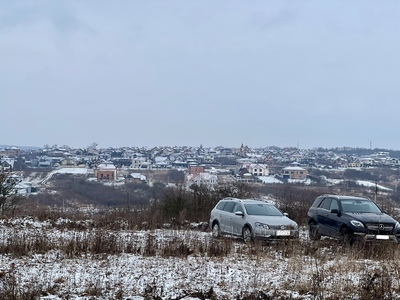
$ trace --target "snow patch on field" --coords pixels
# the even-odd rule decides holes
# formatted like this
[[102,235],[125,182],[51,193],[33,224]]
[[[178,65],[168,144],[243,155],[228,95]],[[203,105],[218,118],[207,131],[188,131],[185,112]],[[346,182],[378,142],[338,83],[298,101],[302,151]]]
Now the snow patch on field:
[[54,173],[63,174],[72,174],[79,175],[77,174],[86,175],[88,173],[88,169],[86,168],[61,168],[56,170],[55,169]]
[[393,191],[392,189],[385,187],[381,185],[377,184],[373,182],[362,180],[358,180],[355,182],[359,185],[371,188],[373,188],[377,187],[379,191],[380,190],[389,191]]

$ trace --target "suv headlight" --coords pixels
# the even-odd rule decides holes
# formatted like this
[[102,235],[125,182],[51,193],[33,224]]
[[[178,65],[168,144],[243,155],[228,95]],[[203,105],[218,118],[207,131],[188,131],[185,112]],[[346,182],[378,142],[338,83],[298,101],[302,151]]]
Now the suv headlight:
[[351,220],[350,222],[353,226],[358,227],[364,227],[363,223],[362,223],[359,221],[355,220]]
[[396,222],[395,227],[395,229],[400,229],[400,223],[398,222]]
[[255,227],[266,229],[269,229],[269,226],[268,225],[264,223],[256,222],[255,225]]

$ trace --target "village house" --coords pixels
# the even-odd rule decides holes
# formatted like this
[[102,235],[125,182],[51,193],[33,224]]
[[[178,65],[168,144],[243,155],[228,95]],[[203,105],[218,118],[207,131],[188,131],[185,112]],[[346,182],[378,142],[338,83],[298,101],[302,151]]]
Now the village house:
[[63,166],[77,166],[77,162],[76,158],[68,157],[66,158],[65,158],[60,161],[60,165]]
[[283,178],[287,179],[302,180],[306,179],[308,173],[306,169],[296,166],[290,166],[282,169],[281,173],[282,173]]
[[167,157],[161,156],[156,156],[154,160],[154,165],[153,165],[155,169],[165,169],[169,167],[170,163],[169,159]]
[[349,168],[359,168],[363,167],[363,165],[359,158],[358,157],[354,157],[350,163],[348,165]]
[[15,187],[16,194],[23,196],[25,196],[31,194],[31,193],[36,191],[36,190],[31,182],[19,182]]
[[12,158],[16,158],[20,156],[21,155],[21,151],[20,148],[14,146],[12,147],[6,147],[5,149],[1,149],[0,152],[0,154],[2,154],[8,157]]
[[186,180],[187,187],[189,187],[194,184],[198,185],[199,186],[205,186],[208,188],[213,188],[218,183],[218,179],[217,175],[212,174],[204,172],[204,173],[193,174],[189,174],[187,177],[187,182]]
[[142,156],[140,156],[132,159],[132,163],[131,168],[134,169],[150,169],[151,167],[151,162],[149,162],[147,158]]
[[115,181],[116,177],[116,168],[113,163],[107,162],[105,162],[98,165],[95,170],[95,175],[97,179],[97,180],[101,181],[104,180]]
[[267,165],[265,164],[250,164],[247,168],[250,173],[255,176],[267,176],[269,175],[269,171]]
[[375,159],[371,157],[360,157],[359,160],[361,164],[362,167],[368,167],[375,166],[377,164]]
[[146,182],[147,180],[146,176],[142,174],[138,173],[131,173],[125,177],[125,183],[139,183]]
[[51,157],[45,156],[41,157],[40,157],[37,163],[37,166],[41,168],[50,168],[54,165],[52,165],[52,161]]
[[241,167],[235,176],[236,181],[241,182],[256,182],[257,180],[255,176],[251,173],[250,172],[246,167]]
[[0,171],[12,171],[13,169],[14,164],[14,160],[15,159],[4,156],[2,157],[0,157]]
[[205,171],[205,167],[203,166],[196,165],[192,165],[190,166],[189,167],[189,174],[194,175],[196,175],[200,173],[204,173]]

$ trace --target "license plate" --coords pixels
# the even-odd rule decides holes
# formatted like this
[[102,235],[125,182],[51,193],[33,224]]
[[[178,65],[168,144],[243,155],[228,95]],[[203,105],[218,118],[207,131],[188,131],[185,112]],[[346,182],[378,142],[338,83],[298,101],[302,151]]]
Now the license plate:
[[277,230],[276,235],[279,236],[290,236],[290,230]]
[[389,236],[387,235],[376,235],[376,239],[384,240],[388,240],[389,238]]

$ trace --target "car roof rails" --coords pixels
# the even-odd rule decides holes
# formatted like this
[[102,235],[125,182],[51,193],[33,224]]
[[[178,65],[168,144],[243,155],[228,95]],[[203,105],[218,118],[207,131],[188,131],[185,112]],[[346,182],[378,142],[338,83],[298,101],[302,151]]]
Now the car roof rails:
[[233,197],[226,197],[221,200],[240,200],[240,199]]

